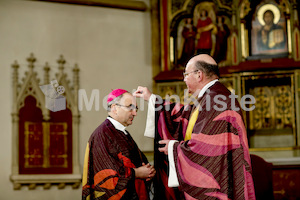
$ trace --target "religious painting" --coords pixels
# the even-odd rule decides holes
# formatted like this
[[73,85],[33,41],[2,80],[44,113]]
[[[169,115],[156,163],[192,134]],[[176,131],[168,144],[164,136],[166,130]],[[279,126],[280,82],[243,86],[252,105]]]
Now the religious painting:
[[185,18],[180,21],[177,32],[178,32],[177,43],[177,61],[180,65],[184,66],[189,59],[195,54],[195,41],[197,33],[197,29],[194,25],[192,16]]
[[174,37],[175,49],[174,55],[175,59],[175,64],[180,67],[184,67],[189,59],[196,54],[204,53],[213,56],[218,63],[226,61],[227,57],[227,53],[228,41],[230,34],[230,29],[228,24],[230,24],[230,18],[223,13],[218,12],[215,4],[211,2],[202,2],[196,5],[195,5],[193,10],[189,13],[180,18],[177,27],[173,27],[177,29]]
[[286,20],[283,14],[278,7],[274,4],[269,3],[262,5],[258,6],[253,20],[252,20],[251,43],[251,50],[252,56],[262,55],[263,56],[272,56],[288,55],[287,30]]

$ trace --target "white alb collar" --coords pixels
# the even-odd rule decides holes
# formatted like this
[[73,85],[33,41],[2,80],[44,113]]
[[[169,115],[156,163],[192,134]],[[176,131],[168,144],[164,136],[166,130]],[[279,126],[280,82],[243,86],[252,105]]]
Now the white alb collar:
[[127,132],[125,130],[126,127],[116,120],[111,117],[107,117],[108,121],[109,119],[110,121],[116,129],[122,131],[126,136],[127,134]]
[[218,81],[218,79],[214,79],[216,80],[211,81],[204,86],[201,90],[198,96],[198,98],[202,97],[207,89],[213,85]]

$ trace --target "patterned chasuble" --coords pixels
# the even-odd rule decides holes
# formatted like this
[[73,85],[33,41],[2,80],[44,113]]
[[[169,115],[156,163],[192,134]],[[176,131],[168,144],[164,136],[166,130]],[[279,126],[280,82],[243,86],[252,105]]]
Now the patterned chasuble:
[[[156,107],[163,106],[163,109],[157,109],[156,115],[155,152],[155,166],[157,173],[155,187],[155,199],[183,199],[192,200],[199,199],[203,200],[207,199],[234,200],[254,200],[255,196],[251,164],[246,131],[244,124],[241,110],[235,112],[232,108],[239,107],[238,100],[235,101],[235,105],[231,106],[230,92],[223,84],[217,82],[198,100],[199,106],[199,112],[196,112],[194,116],[191,116],[192,105],[185,106],[178,104],[172,104],[165,102],[161,105],[156,105]],[[173,150],[176,170],[179,183],[179,188],[170,188],[167,186],[168,182],[168,164],[167,157],[162,153],[157,150],[158,146],[158,141],[162,139],[175,139],[180,142],[175,143]],[[227,108],[222,104],[216,104],[213,100],[217,94],[225,95]],[[218,106],[223,111],[216,111],[213,106]],[[194,117],[194,122],[191,122]]]
[[100,200],[107,200],[105,199],[116,200],[122,199],[133,200],[137,199],[142,200],[148,200],[149,198],[146,182],[141,179],[135,179],[135,174],[133,169],[141,166],[143,162],[148,163],[147,159],[144,154],[140,151],[138,147],[130,135],[131,134],[126,135],[122,132],[116,129],[115,128],[107,118],[93,133],[90,138],[86,148],[84,163],[82,186],[82,200],[89,200],[95,199]]

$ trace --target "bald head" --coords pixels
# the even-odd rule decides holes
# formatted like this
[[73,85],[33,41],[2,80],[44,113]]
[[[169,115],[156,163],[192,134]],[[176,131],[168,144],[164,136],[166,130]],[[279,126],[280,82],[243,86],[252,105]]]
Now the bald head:
[[216,61],[209,55],[207,54],[201,54],[197,55],[191,58],[189,62],[188,63],[190,63],[190,62],[193,63],[198,61],[207,63],[208,64],[213,65],[217,65]]
[[206,54],[201,54],[193,57],[189,60],[186,66],[184,80],[188,88],[189,93],[193,94],[194,95],[198,95],[201,89],[207,84],[211,81],[219,78],[219,71],[218,66],[215,60],[210,56]]
[[196,69],[197,69],[203,72],[208,80],[219,78],[220,74],[219,75],[219,70],[218,66],[216,62],[210,55],[206,54],[200,54],[195,56],[190,59],[186,66],[189,67]]

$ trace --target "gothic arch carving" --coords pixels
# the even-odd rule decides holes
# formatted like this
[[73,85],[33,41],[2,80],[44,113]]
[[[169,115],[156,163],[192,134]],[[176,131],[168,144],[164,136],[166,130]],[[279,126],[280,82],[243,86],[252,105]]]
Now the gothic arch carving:
[[[13,94],[12,119],[12,139],[15,144],[12,148],[12,172],[10,178],[13,183],[15,189],[19,189],[23,186],[27,185],[30,189],[34,189],[41,184],[46,189],[50,188],[53,185],[57,185],[61,190],[67,185],[72,185],[73,188],[78,188],[81,182],[81,176],[79,162],[79,120],[80,116],[78,111],[77,102],[79,83],[79,69],[77,65],[73,68],[73,78],[72,83],[67,77],[67,73],[64,72],[64,65],[66,62],[61,54],[58,62],[58,71],[55,76],[59,85],[64,87],[65,91],[64,94],[67,104],[66,108],[70,114],[71,112],[69,123],[70,128],[66,129],[66,130],[71,136],[69,140],[71,149],[68,154],[69,158],[68,163],[68,170],[64,169],[58,173],[54,173],[50,174],[45,170],[35,174],[24,172],[22,162],[23,157],[20,159],[20,145],[18,145],[20,140],[20,135],[23,130],[25,135],[25,125],[21,124],[24,120],[20,114],[20,110],[25,108],[25,100],[31,96],[36,102],[36,106],[42,113],[42,119],[39,119],[40,125],[43,125],[43,132],[45,129],[44,125],[49,128],[53,124],[63,124],[63,127],[66,127],[66,123],[57,123],[50,118],[57,116],[56,112],[54,116],[47,106],[45,101],[46,97],[39,86],[50,84],[50,67],[47,62],[43,69],[43,84],[41,82],[37,72],[35,70],[35,64],[36,59],[32,53],[28,59],[28,69],[24,74],[24,78],[19,82],[18,72],[19,66],[16,60],[12,66],[13,70],[12,83]],[[48,160],[48,168],[51,169],[51,165]],[[26,122],[27,124],[32,122]],[[44,163],[43,166],[47,166]]]

